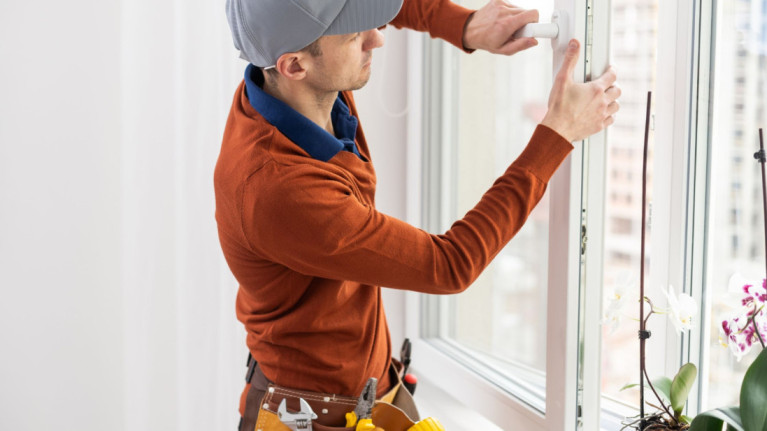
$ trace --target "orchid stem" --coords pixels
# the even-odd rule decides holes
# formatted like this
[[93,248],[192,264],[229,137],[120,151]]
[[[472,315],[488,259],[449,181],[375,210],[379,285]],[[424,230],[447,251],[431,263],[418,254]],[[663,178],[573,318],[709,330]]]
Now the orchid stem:
[[758,338],[763,349],[765,349],[765,343],[759,331],[755,321],[756,320],[752,319],[752,323],[754,327],[755,331],[756,334]]
[[652,314],[655,314],[655,312],[652,308],[650,312],[649,312],[644,320],[644,322],[645,328],[649,319]]
[[763,129],[761,127],[759,131],[760,151],[755,154],[755,157],[761,166],[762,185],[763,197],[763,205],[765,229],[764,233],[765,235],[765,258],[767,263],[767,178],[765,172],[765,164],[767,161],[767,154],[765,154],[763,133]]
[[[763,197],[764,220],[765,226],[765,258],[767,262],[767,178],[765,172],[765,164],[767,161],[767,154],[765,154],[763,133],[763,129],[761,127],[759,131],[760,151],[755,154],[755,157],[761,166],[762,185]],[[765,348],[765,344],[754,319],[756,315],[756,312],[752,318],[752,323],[763,349]],[[767,280],[766,276],[765,280]]]
[[[647,91],[647,116],[645,117],[644,136],[644,157],[642,157],[642,242],[641,255],[639,258],[639,297],[643,299],[639,303],[639,421],[639,429],[643,431],[647,423],[644,417],[644,381],[647,374],[647,368],[645,360],[645,347],[649,334],[647,330],[644,318],[644,274],[645,252],[645,238],[647,231],[647,223],[646,218],[647,214],[647,149],[650,138],[650,107],[652,103],[652,91]],[[652,384],[648,378],[647,381],[652,389]]]
[[[652,92],[648,91],[647,96],[646,118],[644,140],[643,166],[642,183],[642,212],[641,235],[640,277],[640,298],[645,298],[644,288],[645,260],[646,217],[646,199],[649,129],[651,110]],[[646,369],[646,360],[645,356],[646,338],[650,335],[646,330],[646,321],[644,320],[644,300],[640,300],[640,328],[639,332],[640,342],[640,430],[644,430],[646,424],[644,406],[644,380],[647,374]],[[651,388],[653,387],[648,378]]]
[[749,319],[754,328],[756,334],[758,338],[763,349],[765,349],[765,343],[759,331],[758,325],[756,323],[756,316],[763,310],[764,306],[763,306],[757,310],[754,306],[754,311],[752,315],[751,315]]
[[675,416],[671,412],[657,392],[647,374],[647,372],[645,368],[644,373],[645,377],[649,386],[656,397],[660,403],[664,411],[673,419],[675,419]]

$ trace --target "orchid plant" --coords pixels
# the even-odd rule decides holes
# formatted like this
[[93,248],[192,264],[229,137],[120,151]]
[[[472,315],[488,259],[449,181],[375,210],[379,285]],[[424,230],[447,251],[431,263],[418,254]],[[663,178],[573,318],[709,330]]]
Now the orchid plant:
[[719,408],[702,413],[696,416],[689,431],[721,431],[726,423],[727,430],[750,431],[767,431],[767,351],[764,340],[767,329],[767,279],[755,283],[746,283],[742,285],[743,297],[741,301],[742,307],[735,313],[722,321],[720,329],[720,342],[725,348],[729,347],[739,361],[757,344],[761,345],[762,351],[748,369],[742,382],[740,396],[740,405],[726,408]]
[[[639,330],[640,348],[640,413],[637,419],[625,427],[634,426],[642,431],[656,430],[721,431],[726,426],[727,431],[767,431],[767,350],[764,345],[767,332],[767,278],[758,283],[742,283],[743,297],[741,301],[742,308],[735,314],[722,321],[720,332],[720,340],[725,347],[729,346],[739,361],[758,342],[763,350],[748,368],[741,385],[740,406],[716,409],[699,414],[692,420],[682,414],[691,388],[697,375],[697,370],[693,364],[687,363],[682,366],[674,379],[662,378],[650,381],[647,375],[645,356],[646,341],[651,335],[646,326],[649,317],[660,312],[644,294],[644,270],[640,274],[640,326]],[[676,296],[672,287],[667,294],[669,316],[678,332],[690,330],[697,308],[693,299],[683,294]],[[647,165],[652,93],[648,91],[645,127],[642,188],[641,265],[644,269],[645,258]],[[767,248],[767,153],[764,146],[763,130],[759,129],[760,150],[753,155],[761,165],[762,186],[765,223],[765,244]],[[646,418],[645,413],[644,387],[645,379],[657,399],[659,412]],[[624,292],[617,291],[608,301],[606,320],[615,325],[615,311],[623,301]],[[650,305],[650,312],[645,315],[644,308],[646,302]]]
[[[648,92],[647,96],[642,181],[642,218],[641,227],[640,284],[639,318],[640,376],[639,384],[640,390],[639,417],[625,427],[634,426],[641,430],[683,430],[689,427],[689,418],[682,415],[690,391],[697,375],[696,367],[689,363],[682,366],[673,380],[666,378],[656,379],[654,383],[648,379],[646,365],[646,342],[652,334],[647,329],[647,320],[654,314],[660,314],[658,310],[644,293],[644,274],[647,225],[646,221],[647,211],[647,172],[652,93]],[[676,296],[671,287],[667,295],[669,307],[668,312],[677,331],[682,332],[690,328],[697,310],[693,298],[683,294]],[[645,380],[658,401],[660,413],[645,418]],[[651,310],[646,315],[644,309],[645,303],[649,304]]]
[[[732,429],[740,431],[767,431],[767,349],[765,349],[765,334],[767,334],[767,279],[753,283],[733,283],[732,279],[730,284],[742,284],[743,297],[741,301],[741,307],[736,314],[722,321],[720,332],[720,341],[724,347],[729,346],[739,361],[758,342],[762,348],[761,352],[749,367],[742,381],[739,406],[715,409],[699,414],[692,423],[691,431],[721,431],[726,424],[728,431]],[[755,153],[754,157],[761,165],[762,189],[765,224],[765,244],[767,248],[767,168],[767,154],[764,147],[763,129],[759,129],[760,150]]]
[[[652,380],[648,379],[649,387],[656,398],[656,402],[646,402],[652,407],[656,408],[658,412],[645,418],[643,414],[625,423],[625,427],[636,427],[642,430],[659,429],[683,430],[688,428],[691,421],[689,417],[682,414],[687,401],[688,396],[697,376],[697,369],[693,363],[686,363],[679,370],[673,379],[664,376]],[[692,297],[684,293],[676,294],[671,285],[665,294],[667,301],[667,308],[663,309],[657,306],[647,297],[643,299],[651,309],[643,319],[644,326],[653,314],[666,314],[678,334],[692,330],[698,310],[698,306]],[[604,323],[611,323],[615,325],[615,317],[618,313],[617,302],[623,303],[622,297],[628,296],[623,293],[609,296],[608,303],[605,309],[605,318]],[[629,384],[620,389],[623,390],[639,386],[639,384]],[[615,292],[625,292],[625,288],[617,288]],[[643,367],[642,371],[647,378],[647,371]]]

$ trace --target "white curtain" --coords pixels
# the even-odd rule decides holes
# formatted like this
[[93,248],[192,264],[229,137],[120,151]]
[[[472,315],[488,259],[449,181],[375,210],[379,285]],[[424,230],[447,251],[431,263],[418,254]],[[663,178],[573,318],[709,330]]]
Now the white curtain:
[[245,66],[234,51],[226,22],[223,0],[126,0],[110,2],[45,0],[36,2],[0,1],[0,316],[0,430],[218,430],[235,431],[239,418],[237,409],[244,380],[246,352],[244,330],[233,314],[237,286],[221,256],[214,218],[213,172],[230,103]]
[[125,329],[125,430],[235,430],[239,418],[236,410],[244,380],[246,352],[243,327],[234,319],[234,300],[237,286],[223,260],[214,223],[213,171],[234,89],[242,77],[244,63],[235,55],[225,18],[223,1],[181,0],[160,3],[154,0],[125,0],[121,12],[122,176],[124,313],[128,320]]
[[[124,0],[107,2],[94,0],[0,1],[0,430],[145,431],[235,431],[239,418],[237,410],[244,380],[246,352],[244,328],[236,319],[234,309],[237,284],[222,259],[214,218],[213,171],[233,94],[246,67],[233,48],[224,12],[225,0]],[[405,216],[405,124],[406,90],[404,80],[405,36],[389,29],[388,51],[378,51],[372,82],[357,98],[379,173],[378,208],[396,216]],[[401,293],[385,294],[396,348],[404,330]]]

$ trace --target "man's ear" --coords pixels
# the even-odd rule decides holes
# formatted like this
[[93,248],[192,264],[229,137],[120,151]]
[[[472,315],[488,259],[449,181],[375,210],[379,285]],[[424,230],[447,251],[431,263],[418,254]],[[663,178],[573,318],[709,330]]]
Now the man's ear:
[[307,59],[305,53],[301,52],[297,52],[293,53],[286,53],[279,57],[275,66],[278,72],[287,79],[294,80],[301,80],[305,78],[307,72],[305,63]]

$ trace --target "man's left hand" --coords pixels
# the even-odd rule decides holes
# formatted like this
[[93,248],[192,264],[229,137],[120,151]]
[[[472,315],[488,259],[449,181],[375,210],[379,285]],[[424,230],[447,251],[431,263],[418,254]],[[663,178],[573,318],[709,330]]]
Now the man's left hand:
[[503,0],[491,0],[486,5],[471,15],[466,23],[463,36],[463,47],[470,50],[481,49],[498,54],[511,55],[539,44],[534,38],[522,38],[514,39],[512,34],[527,24],[538,22],[539,16],[538,11],[533,9],[529,10],[523,9],[510,4]]

